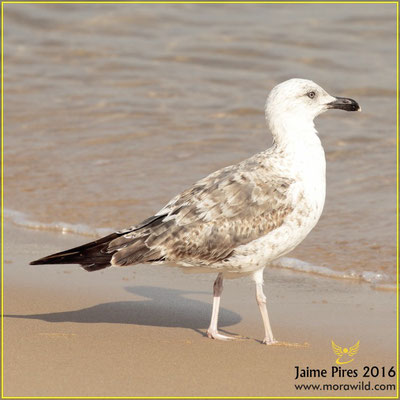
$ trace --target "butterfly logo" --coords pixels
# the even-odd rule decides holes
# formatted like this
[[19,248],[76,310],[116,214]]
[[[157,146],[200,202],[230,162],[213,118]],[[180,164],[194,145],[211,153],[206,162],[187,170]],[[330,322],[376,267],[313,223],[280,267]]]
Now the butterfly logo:
[[[335,354],[339,356],[336,360],[336,364],[340,365],[343,364],[347,364],[353,361],[354,360],[353,356],[358,353],[359,347],[360,341],[359,341],[355,344],[349,348],[344,347],[344,348],[336,344],[335,344],[333,340],[331,340],[332,349]],[[342,362],[342,357],[344,357],[344,359]]]

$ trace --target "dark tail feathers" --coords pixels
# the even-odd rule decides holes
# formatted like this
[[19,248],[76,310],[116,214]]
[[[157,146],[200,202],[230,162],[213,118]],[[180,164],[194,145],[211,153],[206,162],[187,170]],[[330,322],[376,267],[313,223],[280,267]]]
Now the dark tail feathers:
[[113,240],[125,234],[116,232],[92,242],[68,250],[53,254],[31,262],[30,265],[57,264],[80,264],[86,271],[96,271],[110,266],[111,259],[115,251],[107,253],[108,244]]
[[92,242],[64,251],[30,262],[30,265],[57,264],[80,264],[86,271],[95,271],[109,267],[112,256],[119,250],[119,246],[113,246],[114,250],[108,251],[109,243],[117,238],[122,236],[130,232],[137,231],[146,227],[156,226],[162,222],[166,214],[156,215],[146,219],[136,226],[120,232],[116,232]]

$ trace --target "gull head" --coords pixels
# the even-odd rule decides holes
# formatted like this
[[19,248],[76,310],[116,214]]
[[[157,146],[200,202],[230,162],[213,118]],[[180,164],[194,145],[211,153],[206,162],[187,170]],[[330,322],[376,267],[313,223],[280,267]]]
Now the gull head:
[[336,97],[329,94],[322,88],[311,80],[299,79],[295,78],[283,82],[274,87],[268,96],[265,110],[266,116],[272,131],[275,124],[279,122],[280,124],[287,125],[292,120],[294,124],[305,123],[309,122],[311,124],[315,117],[324,112],[330,109],[339,109],[349,111],[361,111],[360,107],[356,101],[350,98]]

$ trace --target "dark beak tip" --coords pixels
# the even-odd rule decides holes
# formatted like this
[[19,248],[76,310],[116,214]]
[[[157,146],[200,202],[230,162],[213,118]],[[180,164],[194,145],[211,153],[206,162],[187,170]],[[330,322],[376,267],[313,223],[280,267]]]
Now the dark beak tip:
[[348,98],[336,97],[336,100],[328,104],[328,107],[334,109],[341,109],[347,111],[361,111],[361,107],[359,105],[355,100]]
[[357,111],[361,112],[362,110],[360,106],[357,102],[353,102],[356,104],[352,104],[353,109],[347,111]]
[[348,111],[361,111],[361,107],[357,104],[353,104],[347,109],[344,110]]

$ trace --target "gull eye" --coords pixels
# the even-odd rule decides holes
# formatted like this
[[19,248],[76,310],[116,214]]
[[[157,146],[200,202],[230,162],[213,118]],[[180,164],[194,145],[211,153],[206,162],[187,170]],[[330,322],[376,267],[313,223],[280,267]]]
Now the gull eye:
[[314,91],[310,91],[312,92],[307,93],[307,96],[312,99],[315,97],[316,93]]

